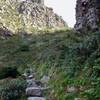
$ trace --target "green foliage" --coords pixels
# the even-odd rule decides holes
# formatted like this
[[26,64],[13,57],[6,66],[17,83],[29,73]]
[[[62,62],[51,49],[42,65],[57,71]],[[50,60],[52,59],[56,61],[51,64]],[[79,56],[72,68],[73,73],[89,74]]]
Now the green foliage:
[[98,100],[100,99],[100,66],[94,66],[93,69],[94,67],[93,74],[93,81],[91,83],[91,88],[88,89],[81,94],[89,99],[87,100],[95,100],[93,99]]
[[[23,73],[26,68],[31,66],[36,69],[37,78],[41,78],[44,74],[48,75],[51,78],[48,84],[51,88],[49,92],[47,92],[47,96],[49,96],[54,100],[72,100],[76,97],[82,98],[86,98],[83,100],[100,100],[100,32],[90,33],[85,34],[87,35],[80,34],[73,31],[65,28],[61,29],[51,29],[47,27],[42,30],[38,30],[38,28],[34,28],[32,24],[31,25],[32,20],[31,16],[29,16],[25,14],[19,14],[19,13],[16,8],[18,7],[19,3],[13,0],[0,0],[0,8],[3,10],[0,10],[0,27],[4,26],[11,30],[14,33],[23,31],[30,33],[39,33],[37,34],[31,35],[26,37],[14,36],[6,40],[2,40],[0,37],[0,79],[10,77],[16,78],[19,73]],[[16,79],[8,80],[10,79],[3,81],[0,80],[0,100],[20,100],[20,96],[22,98],[24,97],[22,96],[26,86],[26,84],[24,80]],[[70,86],[74,86],[77,90],[77,91],[70,93],[68,92],[67,87]],[[27,18],[28,19],[23,20],[23,16]],[[14,66],[12,67],[4,67],[6,66]],[[84,89],[80,90],[80,88],[81,87]],[[99,22],[98,25],[100,25]],[[29,21],[24,21],[27,20]]]
[[1,79],[9,77],[15,78],[19,75],[19,71],[18,73],[17,68],[11,67],[2,67],[4,68],[0,68],[0,79]]
[[23,94],[24,92],[25,94],[26,82],[24,80],[18,79],[11,79],[13,80],[7,79],[9,80],[4,80],[0,81],[0,100],[20,100],[20,99]]
[[20,51],[24,51],[22,52],[26,51],[29,51],[29,45],[24,43],[20,45],[19,50]]
[[[81,35],[71,30],[67,30],[66,32],[62,32],[43,34],[32,35],[27,37],[24,39],[15,35],[7,40],[0,40],[0,55],[1,59],[0,60],[4,65],[5,66],[12,66],[17,67],[22,74],[24,70],[29,66],[30,66],[36,69],[37,73],[36,73],[38,77],[36,78],[41,78],[44,74],[49,75],[51,79],[49,83],[50,87],[52,87],[48,94],[46,95],[50,95],[53,99],[58,100],[66,100],[67,97],[70,100],[76,97],[82,98],[86,98],[83,100],[99,100],[100,90],[99,86],[100,76],[100,68],[99,70],[100,62],[100,32],[93,33],[89,33],[86,35]],[[68,85],[78,87],[83,87],[83,91],[78,90],[77,92],[73,93],[68,93],[66,89],[67,86],[70,86]]]

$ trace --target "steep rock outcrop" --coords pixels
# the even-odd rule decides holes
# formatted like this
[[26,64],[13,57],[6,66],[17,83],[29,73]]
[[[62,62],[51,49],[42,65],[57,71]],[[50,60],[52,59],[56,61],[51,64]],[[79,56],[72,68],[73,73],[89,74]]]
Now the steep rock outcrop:
[[0,36],[4,37],[6,37],[4,38],[9,37],[13,35],[13,33],[5,27],[3,26],[4,27],[0,27]]
[[81,32],[92,31],[96,31],[100,29],[100,0],[77,0],[76,11],[76,21],[75,28],[76,30]]
[[15,0],[0,0],[0,23],[4,25],[3,26],[15,33],[15,32],[20,31],[25,31],[29,33],[31,33],[35,31],[36,30],[42,30],[48,28],[53,28],[57,29],[60,28],[67,27],[67,26],[66,22],[62,19],[63,18],[54,13],[52,8],[46,7],[44,4],[44,0]]
[[25,23],[27,19],[28,20],[29,20],[28,17],[29,16],[31,16],[32,20],[32,23],[33,25],[38,27],[39,25],[40,28],[43,27],[41,28],[46,27],[52,28],[59,27],[64,27],[66,24],[63,19],[56,14],[54,13],[52,8],[49,8],[45,6],[41,5],[37,3],[28,2],[24,1],[26,2],[22,2],[19,7],[18,9],[19,13],[23,14],[24,15],[23,18]]

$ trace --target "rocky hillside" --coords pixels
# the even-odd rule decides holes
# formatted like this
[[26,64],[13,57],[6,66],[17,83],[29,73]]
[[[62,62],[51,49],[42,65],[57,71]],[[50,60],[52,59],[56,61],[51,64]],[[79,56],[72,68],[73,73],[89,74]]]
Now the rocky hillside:
[[100,22],[99,24],[100,20],[100,0],[77,0],[76,11],[76,25],[75,26],[76,30],[83,32],[91,31],[95,31],[100,30]]
[[[41,100],[36,98],[29,96],[37,96],[37,93],[41,93],[38,96],[42,95],[41,91],[36,93],[35,95],[33,89],[37,90],[36,88],[39,87],[38,89],[45,86],[49,87],[47,91],[43,91],[43,97],[49,100],[100,100],[100,31],[98,31],[100,27],[100,14],[99,10],[100,6],[99,7],[100,2],[97,0],[77,0],[76,13],[76,17],[77,21],[75,26],[76,30],[80,31],[80,33],[73,30],[72,29],[64,31],[58,31],[51,33],[25,35],[17,35],[18,34],[13,35],[11,34],[18,32],[18,33],[22,32],[25,34],[25,32],[29,33],[36,32],[39,28],[39,30],[44,29],[42,30],[49,29],[59,29],[65,27],[66,25],[62,18],[55,14],[52,9],[45,6],[42,0],[40,4],[39,0],[0,0],[0,34],[12,37],[5,39],[0,37],[0,100],[27,100],[27,95],[29,98],[28,100],[35,100],[33,99]],[[43,83],[43,77],[46,78],[46,83],[41,84],[40,82],[41,78]],[[26,91],[25,95],[25,90],[30,89],[31,86],[32,91]],[[36,73],[30,74],[32,70]],[[25,80],[23,76],[27,75]],[[32,89],[33,84],[36,87]],[[80,34],[84,32],[88,34]],[[29,73],[28,69],[32,69]],[[26,80],[27,82],[29,84],[26,84]]]
[[44,5],[43,6],[43,1],[42,4],[33,0],[0,0],[0,28],[6,28],[11,31],[15,33],[15,32],[20,31],[25,31],[29,33],[31,33],[39,29],[40,30],[44,30],[48,28],[53,29],[51,28],[56,29],[62,28],[66,26],[67,26],[66,22],[59,16],[58,15],[54,13],[52,8],[49,8]]

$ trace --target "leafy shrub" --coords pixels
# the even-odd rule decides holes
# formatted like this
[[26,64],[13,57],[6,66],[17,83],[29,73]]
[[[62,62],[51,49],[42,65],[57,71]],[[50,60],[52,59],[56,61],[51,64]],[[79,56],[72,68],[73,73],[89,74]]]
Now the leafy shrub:
[[18,79],[13,79],[11,80],[2,80],[0,83],[0,100],[19,100],[23,94],[24,92],[25,94],[26,82],[24,80]]
[[29,51],[29,45],[28,44],[24,44],[24,43],[20,45],[19,51],[24,51],[22,52],[26,51]]
[[19,71],[18,73],[17,68],[11,67],[4,67],[0,69],[0,79],[6,78],[9,77],[15,78],[19,75]]
[[84,91],[81,95],[82,95],[88,99],[86,100],[100,100],[100,82],[98,81],[97,80],[94,84],[93,86],[92,84],[92,87]]

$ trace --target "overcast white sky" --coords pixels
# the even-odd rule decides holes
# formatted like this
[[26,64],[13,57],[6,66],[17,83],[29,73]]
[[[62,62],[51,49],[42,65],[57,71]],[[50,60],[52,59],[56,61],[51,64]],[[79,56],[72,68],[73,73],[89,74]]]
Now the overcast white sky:
[[47,7],[51,7],[55,10],[53,11],[64,18],[63,19],[67,22],[70,27],[73,27],[75,23],[75,8],[76,0],[45,0],[45,5],[49,6]]

